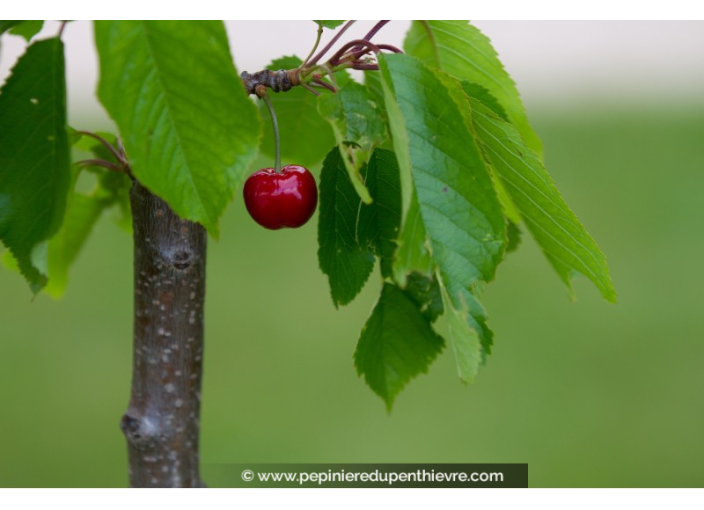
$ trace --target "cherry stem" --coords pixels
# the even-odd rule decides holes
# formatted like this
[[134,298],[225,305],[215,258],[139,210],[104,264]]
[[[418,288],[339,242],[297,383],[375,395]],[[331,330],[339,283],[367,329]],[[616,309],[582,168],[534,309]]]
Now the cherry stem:
[[364,40],[369,41],[370,41],[373,36],[391,20],[380,20],[363,38]]
[[320,75],[314,75],[313,82],[314,83],[319,85],[329,90],[334,93],[336,93],[337,89],[333,86],[323,81]]
[[61,23],[57,36],[60,40],[62,36],[67,24],[68,24],[68,20],[62,20]]
[[79,134],[91,137],[98,141],[107,148],[110,152],[123,166],[128,164],[121,151],[117,149],[104,139],[100,136],[94,133],[86,131],[77,131]]
[[354,24],[356,20],[350,20],[338,31],[330,42],[317,54],[308,63],[308,65],[315,65],[330,49],[339,39],[344,33],[348,28]]
[[275,172],[280,174],[281,170],[280,143],[279,132],[278,124],[276,114],[272,103],[265,89],[264,89],[263,93],[257,95],[263,100],[268,108],[272,121],[274,133],[275,149]]
[[354,50],[358,47],[361,47],[362,49],[349,54],[353,57],[352,60],[355,60],[364,54],[373,51],[376,53],[380,52],[379,47],[373,43],[365,40],[357,39],[359,40],[353,40],[343,45],[330,59],[331,65],[337,65],[348,50]]
[[382,50],[390,51],[394,53],[402,53],[404,52],[400,49],[392,45],[388,44],[378,44],[377,47]]
[[321,39],[322,34],[324,29],[322,25],[319,25],[318,28],[317,33],[317,37],[314,45],[307,57],[299,67],[299,69],[305,67],[310,59],[311,58],[318,47]]
[[111,162],[105,160],[99,159],[89,159],[76,162],[75,164],[82,166],[97,166],[105,168],[114,171],[122,173],[125,172],[123,168]]

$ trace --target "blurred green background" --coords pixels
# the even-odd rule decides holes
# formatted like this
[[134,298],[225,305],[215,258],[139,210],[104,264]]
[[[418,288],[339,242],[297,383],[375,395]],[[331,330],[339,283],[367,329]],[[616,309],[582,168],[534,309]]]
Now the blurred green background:
[[[335,311],[317,264],[316,221],[297,231],[265,231],[248,218],[238,194],[223,220],[221,241],[209,245],[201,459],[204,463],[251,462],[528,462],[531,486],[704,486],[704,368],[703,271],[704,109],[584,109],[530,112],[545,143],[548,167],[568,201],[608,256],[620,303],[607,305],[584,278],[575,281],[578,302],[574,303],[529,237],[503,264],[484,298],[496,336],[495,351],[474,386],[460,385],[449,349],[399,396],[392,414],[355,374],[352,359],[356,341],[380,288],[376,277],[351,306]],[[59,303],[41,295],[32,302],[28,288],[18,275],[0,270],[0,486],[126,486],[126,448],[117,423],[128,402],[131,362],[131,239],[114,224],[103,219],[72,272],[67,295]]]

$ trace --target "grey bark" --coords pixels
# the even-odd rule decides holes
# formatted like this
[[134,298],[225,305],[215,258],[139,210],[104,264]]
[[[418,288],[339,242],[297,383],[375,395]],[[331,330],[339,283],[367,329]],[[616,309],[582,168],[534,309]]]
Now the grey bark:
[[203,323],[207,235],[203,226],[179,218],[166,203],[135,181],[131,193],[131,202],[134,232],[134,324],[133,373],[130,402],[120,424],[128,444],[130,484],[134,487],[203,487],[199,474],[199,427],[203,345]]

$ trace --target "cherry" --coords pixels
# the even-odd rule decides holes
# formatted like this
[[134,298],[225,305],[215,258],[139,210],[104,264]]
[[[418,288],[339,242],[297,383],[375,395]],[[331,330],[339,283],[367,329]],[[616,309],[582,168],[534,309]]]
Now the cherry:
[[288,165],[283,168],[281,172],[277,172],[272,168],[261,169],[252,174],[246,181],[243,192],[246,207],[251,217],[259,224],[267,229],[296,228],[305,224],[310,218],[315,210],[317,203],[317,189],[314,177],[306,168],[296,165]]

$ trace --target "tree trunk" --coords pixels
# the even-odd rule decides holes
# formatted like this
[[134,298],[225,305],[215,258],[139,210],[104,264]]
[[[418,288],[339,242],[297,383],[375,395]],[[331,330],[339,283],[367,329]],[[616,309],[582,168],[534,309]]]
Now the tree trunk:
[[166,203],[135,181],[131,191],[131,202],[134,232],[134,332],[133,373],[130,403],[120,425],[128,444],[130,484],[134,487],[203,487],[199,475],[199,427],[203,345],[203,309],[205,295],[206,233],[202,226],[179,218]]

